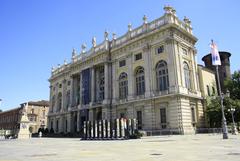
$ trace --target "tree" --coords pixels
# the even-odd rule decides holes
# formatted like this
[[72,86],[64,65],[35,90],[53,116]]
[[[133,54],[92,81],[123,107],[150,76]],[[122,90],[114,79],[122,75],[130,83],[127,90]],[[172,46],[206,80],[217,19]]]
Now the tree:
[[0,111],[1,112],[2,112],[1,108]]
[[232,98],[234,100],[240,100],[240,69],[239,71],[235,71],[233,75],[232,73],[232,77],[231,79],[227,79],[224,83],[225,88],[229,90],[230,92],[230,98]]
[[229,109],[232,107],[233,108],[235,108],[234,117],[235,115],[235,120],[236,122],[240,122],[240,70],[233,72],[231,79],[227,79],[224,83],[225,88],[229,90],[230,94],[230,98],[226,100],[225,106]]
[[209,122],[208,122],[211,128],[217,128],[221,127],[221,122],[222,116],[221,111],[221,107],[219,98],[215,97],[215,98],[212,97],[210,98],[211,97],[207,98],[207,103],[206,114]]

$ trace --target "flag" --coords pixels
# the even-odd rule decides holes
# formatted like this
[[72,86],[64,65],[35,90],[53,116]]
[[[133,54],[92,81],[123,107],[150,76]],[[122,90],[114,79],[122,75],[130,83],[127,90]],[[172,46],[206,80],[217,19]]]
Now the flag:
[[212,65],[216,65],[214,66],[218,65],[221,65],[221,62],[219,54],[218,49],[215,43],[212,41],[211,46],[210,44],[212,59]]

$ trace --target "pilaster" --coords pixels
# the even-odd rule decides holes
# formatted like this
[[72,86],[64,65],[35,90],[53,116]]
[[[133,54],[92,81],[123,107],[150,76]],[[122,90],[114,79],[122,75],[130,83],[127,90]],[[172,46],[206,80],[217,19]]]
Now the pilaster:
[[128,67],[128,100],[134,99],[133,98],[134,94],[134,90],[133,85],[134,87],[133,79],[134,81],[134,75],[132,63],[133,63],[132,58],[132,54],[131,54],[127,56],[126,64]]
[[146,44],[146,46],[144,46],[143,51],[144,64],[145,68],[144,66],[145,83],[145,97],[150,97],[151,91],[151,86],[150,88],[151,80],[149,79],[153,78],[151,76],[152,74],[151,73],[150,58],[150,48],[149,44]]
[[109,100],[109,89],[110,91],[109,84],[109,68],[108,63],[105,63],[104,66],[104,97],[103,104],[107,104]]
[[94,104],[95,100],[96,93],[94,92],[96,92],[95,83],[95,70],[93,66],[91,69],[91,103],[89,104]]

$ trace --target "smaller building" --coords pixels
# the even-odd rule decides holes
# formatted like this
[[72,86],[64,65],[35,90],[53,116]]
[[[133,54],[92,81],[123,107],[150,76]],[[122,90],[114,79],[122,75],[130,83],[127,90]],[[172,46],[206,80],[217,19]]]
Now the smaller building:
[[[29,131],[32,133],[37,133],[39,128],[47,128],[47,116],[49,108],[49,102],[44,100],[40,100],[42,101],[32,102],[34,101],[26,102],[28,103],[27,112],[28,120],[30,121],[29,126]],[[23,103],[22,102],[21,107],[25,107],[23,106],[27,103]]]
[[198,73],[200,86],[200,90],[203,98],[206,98],[217,94],[217,88],[216,84],[215,71],[212,70],[201,65],[198,65]]
[[47,126],[47,117],[49,106],[49,102],[44,100],[40,100],[42,101],[38,101],[34,102],[34,101],[27,102],[20,104],[20,107],[13,109],[7,110],[9,111],[4,111],[0,113],[0,129],[9,130],[14,134],[17,134],[19,130],[20,126],[20,122],[22,115],[23,110],[26,105],[27,105],[27,115],[29,122],[30,120],[29,127],[29,131],[32,133],[37,133],[39,128],[46,128]]
[[18,128],[19,130],[20,124],[21,114],[22,108],[20,107],[12,109],[11,110],[3,111],[0,114],[0,129],[9,130],[13,132],[13,133],[17,133]]

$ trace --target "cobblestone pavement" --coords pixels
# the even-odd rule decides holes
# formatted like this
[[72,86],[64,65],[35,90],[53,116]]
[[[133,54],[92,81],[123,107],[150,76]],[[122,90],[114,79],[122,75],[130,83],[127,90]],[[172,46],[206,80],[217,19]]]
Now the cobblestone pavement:
[[229,134],[229,140],[223,140],[221,135],[210,135],[206,134],[204,135],[184,135],[167,136],[145,137],[136,140],[114,141],[80,141],[79,139],[63,138],[34,138],[27,140],[0,140],[0,161],[32,161],[30,160],[39,161],[53,161],[57,160],[62,161],[116,161],[162,161],[160,160],[169,161],[222,161],[220,160],[229,161],[240,161],[240,135],[236,136]]

